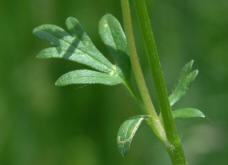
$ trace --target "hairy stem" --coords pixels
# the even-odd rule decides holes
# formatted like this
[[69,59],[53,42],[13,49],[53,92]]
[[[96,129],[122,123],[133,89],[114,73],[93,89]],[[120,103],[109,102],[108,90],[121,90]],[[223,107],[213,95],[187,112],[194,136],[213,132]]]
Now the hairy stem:
[[153,104],[147,87],[139,61],[135,44],[135,42],[132,25],[131,15],[129,1],[127,0],[121,0],[122,10],[123,14],[123,18],[128,45],[128,47],[130,55],[130,59],[133,71],[136,81],[143,103],[145,107],[146,113],[152,116],[152,119],[148,119],[148,123],[151,127],[157,136],[161,139],[163,143],[166,143],[167,141],[164,129],[160,121]]
[[186,161],[185,158],[180,139],[178,135],[174,119],[172,115],[171,109],[168,97],[168,95],[165,82],[162,71],[155,41],[149,17],[145,0],[134,0],[135,2],[136,13],[138,17],[139,22],[143,37],[145,46],[150,64],[151,70],[154,78],[154,82],[156,90],[158,97],[161,113],[163,120],[166,134],[171,146],[167,146],[168,151],[172,161],[174,165],[186,165]]

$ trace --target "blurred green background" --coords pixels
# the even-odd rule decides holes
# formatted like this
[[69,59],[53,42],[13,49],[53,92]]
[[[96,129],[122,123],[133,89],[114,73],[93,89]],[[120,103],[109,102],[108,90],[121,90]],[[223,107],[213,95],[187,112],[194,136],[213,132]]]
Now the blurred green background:
[[[55,80],[62,74],[80,67],[79,65],[62,60],[39,60],[34,57],[41,49],[47,47],[47,43],[38,39],[32,35],[32,29],[40,24],[51,23],[64,27],[64,21],[69,16],[77,17],[99,49],[107,56],[109,56],[98,35],[98,21],[106,13],[113,13],[122,23],[120,4],[118,0],[21,0],[12,1],[0,0],[0,165],[153,165],[169,165],[170,161],[163,147],[151,131],[149,127],[144,124],[138,132],[135,138],[131,149],[126,158],[122,158],[116,147],[116,136],[119,126],[127,117],[135,115],[138,108],[124,89],[120,86],[110,87],[98,85],[60,88],[54,86]],[[153,27],[167,84],[170,92],[175,83],[181,67],[191,59],[196,60],[196,66],[201,71],[199,76],[188,94],[176,107],[186,107],[190,106],[197,107],[205,112],[207,119],[177,120],[178,128],[190,165],[224,165],[228,163],[228,48],[228,0],[189,0],[185,1],[175,0],[150,0],[150,10]],[[138,45],[142,65],[147,66],[147,61],[144,54],[141,37],[137,37]],[[144,69],[145,75],[150,76],[146,66]],[[152,84],[150,78],[147,84]]]

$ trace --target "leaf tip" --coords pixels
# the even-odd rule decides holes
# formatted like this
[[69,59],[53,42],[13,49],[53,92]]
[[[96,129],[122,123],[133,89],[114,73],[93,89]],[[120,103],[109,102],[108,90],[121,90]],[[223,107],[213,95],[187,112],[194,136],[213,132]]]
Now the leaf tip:
[[32,32],[33,34],[37,36],[38,31],[40,30],[40,26],[38,26],[34,28]]
[[46,30],[46,29],[51,27],[52,26],[54,25],[46,24],[42,24],[44,25],[40,25],[34,28],[32,32],[33,34],[39,37],[39,33],[44,30]]
[[36,55],[36,58],[39,59],[43,59],[45,57],[39,53],[39,54]]
[[121,151],[120,152],[121,156],[124,157],[125,157],[127,152]]
[[64,75],[60,77],[56,80],[55,85],[55,86],[59,87],[64,86],[66,85],[63,80],[65,79],[63,77]]
[[197,69],[196,69],[192,71],[193,79],[195,79],[198,75],[199,74],[199,70]]
[[58,79],[57,81],[56,79],[55,86],[60,87],[61,86]]
[[111,18],[112,22],[114,19],[116,22],[116,19],[112,14],[108,13],[104,15],[101,19],[99,23],[100,28],[103,26],[108,27],[108,23]]
[[107,26],[107,18],[109,14],[106,14],[100,19],[99,24],[99,32],[102,32],[100,31],[103,27],[104,25],[105,27],[105,23]]
[[103,17],[103,18],[114,17],[112,14],[108,13],[106,13]]
[[45,58],[44,50],[41,50],[36,56],[36,58],[41,59]]
[[184,66],[182,69],[183,74],[184,73],[187,73],[191,71],[194,64],[194,60],[193,59],[186,64]]
[[191,67],[193,66],[195,61],[192,59],[189,63]]
[[66,24],[70,23],[74,21],[75,23],[75,21],[78,22],[78,21],[75,17],[71,16],[69,16],[68,18],[67,16],[66,23]]
[[206,117],[206,115],[201,111],[200,110],[201,114],[200,117],[205,119]]
[[125,149],[123,145],[123,144],[118,143],[118,145],[119,151],[122,157],[125,157],[127,155],[128,149]]
[[194,71],[197,76],[199,74],[199,70],[197,69],[194,70]]

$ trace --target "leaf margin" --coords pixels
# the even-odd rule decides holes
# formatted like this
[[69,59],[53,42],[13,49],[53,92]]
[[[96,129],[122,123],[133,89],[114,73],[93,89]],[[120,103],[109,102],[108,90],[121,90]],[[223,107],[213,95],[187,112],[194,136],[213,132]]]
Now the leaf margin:
[[[118,148],[122,156],[124,157],[129,150],[131,146],[131,144],[136,133],[140,126],[144,120],[150,117],[151,116],[144,115],[141,115],[137,116],[131,117],[124,121],[121,125],[117,134],[117,142]],[[127,133],[124,135],[127,136],[128,132],[124,132],[124,130],[126,126],[129,122],[131,122],[129,126],[128,124],[129,127],[133,125],[132,124],[136,125],[133,128],[132,132],[129,137],[124,137],[123,138],[121,134],[123,133]],[[127,131],[129,131],[129,128],[127,128]]]

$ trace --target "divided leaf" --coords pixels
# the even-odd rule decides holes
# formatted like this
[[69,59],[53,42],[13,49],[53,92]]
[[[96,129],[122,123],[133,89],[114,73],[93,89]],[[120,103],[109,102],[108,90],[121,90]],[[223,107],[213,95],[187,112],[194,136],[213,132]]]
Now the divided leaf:
[[115,17],[110,14],[107,14],[101,18],[99,25],[99,32],[102,39],[108,50],[112,56],[115,62],[115,63],[118,67],[118,72],[125,80],[129,80],[130,74],[130,62],[128,54],[128,49],[126,37],[120,23],[119,22]]
[[180,109],[172,111],[173,117],[176,118],[205,118],[205,115],[200,110],[193,108],[182,108],[184,109]]
[[101,36],[105,44],[115,59],[116,65],[112,65],[112,63],[105,58],[95,46],[76,18],[72,17],[67,18],[66,22],[66,26],[69,31],[69,33],[60,27],[53,25],[48,24],[39,26],[34,29],[33,33],[40,38],[45,40],[51,43],[54,47],[47,48],[41,51],[40,52],[37,57],[40,58],[61,58],[69,60],[83,64],[88,66],[98,71],[86,70],[77,70],[66,74],[62,76],[57,80],[56,85],[60,86],[64,86],[74,84],[97,84],[114,85],[122,83],[129,87],[128,81],[130,76],[130,63],[127,50],[127,43],[125,35],[121,26],[117,19],[111,15],[107,14],[101,19],[99,28]]
[[194,81],[198,74],[198,70],[197,69],[192,71],[192,67],[194,63],[194,61],[192,60],[183,67],[180,77],[178,81],[178,83],[175,89],[169,97],[170,105],[172,106],[182,98],[190,87],[193,81]]
[[118,75],[113,74],[115,73],[108,74],[95,71],[89,70],[77,70],[65,74],[60,77],[56,82],[55,85],[60,86],[65,86],[79,84],[97,84],[112,85],[116,85],[121,83],[122,82]]
[[123,157],[124,156],[125,156],[127,152],[130,148],[131,142],[132,144],[133,137],[134,137],[136,132],[143,121],[148,116],[135,116],[125,121],[121,126],[118,132],[117,141],[118,146],[119,150]]
[[39,58],[62,58],[80,63],[89,66],[94,69],[99,70],[99,71],[108,73],[112,71],[112,64],[99,52],[90,39],[86,33],[82,28],[77,19],[73,18],[74,17],[69,17],[66,21],[66,25],[69,30],[72,34],[72,36],[67,32],[63,29],[55,25],[49,25],[49,24],[36,27],[33,31],[34,34],[40,38],[46,40],[56,47],[44,49],[38,55]]

